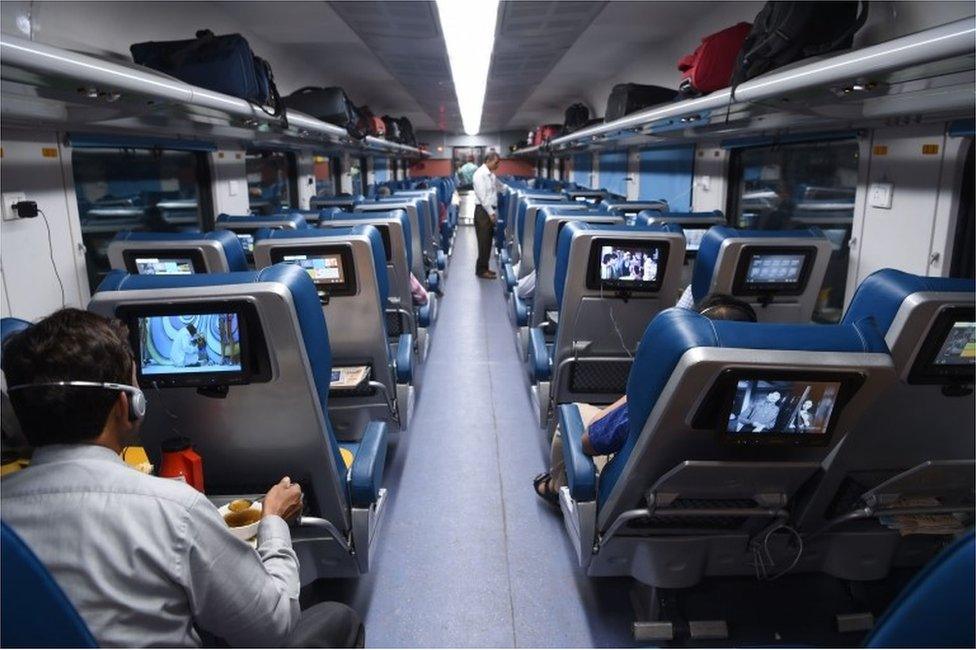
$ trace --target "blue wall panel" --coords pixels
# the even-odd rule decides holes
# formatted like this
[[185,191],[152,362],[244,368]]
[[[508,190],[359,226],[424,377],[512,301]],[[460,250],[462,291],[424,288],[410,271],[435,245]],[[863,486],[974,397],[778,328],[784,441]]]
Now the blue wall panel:
[[627,197],[628,155],[626,151],[610,152],[601,154],[599,158],[599,184],[600,188],[623,197]]
[[382,183],[390,180],[388,159],[384,158],[374,158],[373,161],[374,183]]
[[690,145],[659,148],[643,151],[640,155],[640,185],[639,200],[667,199],[671,211],[690,211],[693,176],[694,157],[695,147]]
[[573,163],[572,182],[583,187],[589,187],[590,181],[590,176],[592,169],[592,154],[579,154],[573,156]]

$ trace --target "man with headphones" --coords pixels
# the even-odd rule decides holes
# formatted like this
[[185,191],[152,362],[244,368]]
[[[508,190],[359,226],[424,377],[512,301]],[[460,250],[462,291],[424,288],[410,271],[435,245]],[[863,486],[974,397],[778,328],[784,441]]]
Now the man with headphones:
[[29,467],[4,479],[0,501],[3,517],[47,567],[102,646],[201,646],[201,631],[233,645],[352,647],[363,642],[362,625],[356,613],[340,603],[321,603],[301,613],[299,605],[299,568],[286,520],[300,511],[302,488],[285,477],[266,494],[257,536],[257,551],[232,535],[213,503],[187,483],[146,475],[128,466],[119,456],[126,446],[139,444],[138,431],[148,403],[136,383],[135,363],[125,325],[82,310],[64,309],[6,339],[1,360],[13,409],[28,441],[35,450]]

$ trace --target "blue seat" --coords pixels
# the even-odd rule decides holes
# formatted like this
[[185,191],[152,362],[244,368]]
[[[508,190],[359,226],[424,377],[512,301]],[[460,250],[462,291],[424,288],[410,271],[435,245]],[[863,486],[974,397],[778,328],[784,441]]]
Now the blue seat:
[[863,645],[869,648],[948,648],[973,648],[976,644],[976,633],[974,629],[974,611],[976,607],[976,584],[973,579],[976,574],[976,538],[971,530],[946,549],[920,572],[902,592],[879,621]]
[[163,251],[180,251],[189,254],[197,252],[205,267],[204,272],[214,273],[246,271],[248,269],[245,251],[240,239],[230,230],[217,230],[210,232],[160,232],[120,231],[109,244],[108,255],[112,269],[136,272],[134,265],[127,258],[137,254],[151,254]]
[[73,605],[45,567],[27,545],[6,522],[0,522],[0,599],[3,615],[0,619],[0,645],[9,648],[94,648],[99,646]]
[[22,319],[11,317],[8,317],[0,319],[0,344],[7,339],[7,337],[28,328],[31,324],[30,322]]
[[[714,294],[728,294],[750,303],[754,309],[760,322],[802,323],[810,321],[824,278],[832,249],[831,241],[817,228],[798,230],[741,230],[723,226],[709,228],[700,241],[691,284],[693,299],[697,303]],[[769,288],[756,288],[745,283],[747,272],[757,255],[786,255],[803,256],[795,286],[783,287],[768,283]],[[755,287],[763,286],[761,282],[756,282]]]
[[[713,321],[690,310],[673,308],[659,313],[647,327],[636,353],[627,383],[629,429],[622,447],[597,476],[593,459],[582,452],[583,423],[576,405],[561,405],[559,410],[568,485],[560,495],[566,525],[582,564],[592,576],[629,575],[652,586],[675,588],[692,586],[713,571],[723,575],[754,575],[755,568],[746,549],[751,537],[774,521],[792,516],[786,508],[883,388],[894,380],[894,371],[882,335],[870,324],[823,326]],[[816,444],[802,445],[741,441],[726,432],[738,390],[752,391],[759,383],[743,383],[736,377],[782,378],[785,371],[800,384],[783,390],[811,389],[812,377],[842,376],[852,383],[845,400],[832,402],[831,423]],[[713,519],[721,508],[746,508],[736,516]],[[725,558],[716,564],[708,558]]]
[[[329,416],[329,395],[333,362],[328,331],[314,283],[302,269],[286,263],[256,271],[236,273],[171,276],[130,275],[114,270],[104,279],[87,308],[107,317],[165,307],[167,315],[179,315],[182,306],[199,305],[201,300],[219,310],[222,302],[242,315],[255,373],[246,383],[230,386],[220,400],[187,388],[158,388],[166,408],[149,409],[140,433],[150,458],[158,462],[157,451],[162,440],[172,435],[172,417],[179,417],[181,429],[207,459],[207,486],[209,495],[241,494],[242,485],[269,486],[285,475],[299,477],[309,498],[308,516],[328,521],[330,526],[357,541],[351,547],[328,533],[328,526],[312,523],[294,528],[293,536],[302,569],[303,585],[320,577],[352,577],[368,570],[370,533],[386,492],[381,488],[388,430],[383,422],[365,422],[349,468],[342,457]],[[241,302],[251,306],[239,312]]]

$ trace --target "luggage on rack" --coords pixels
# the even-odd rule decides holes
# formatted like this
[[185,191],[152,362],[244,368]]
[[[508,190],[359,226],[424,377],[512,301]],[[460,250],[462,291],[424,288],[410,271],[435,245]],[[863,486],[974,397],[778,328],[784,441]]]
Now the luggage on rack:
[[608,98],[604,121],[609,122],[648,107],[673,101],[677,95],[677,91],[659,86],[629,83],[614,85]]
[[400,129],[401,143],[412,147],[416,147],[417,143],[413,129],[412,124],[408,118],[402,115],[397,121]]
[[399,143],[402,142],[402,136],[399,123],[396,119],[388,115],[385,115],[381,118],[385,127],[386,137],[387,141]]
[[563,134],[568,134],[585,127],[589,119],[589,110],[583,103],[574,103],[566,109],[564,119]]
[[130,51],[134,62],[159,71],[193,85],[240,98],[257,105],[267,112],[266,107],[271,107],[270,114],[284,118],[285,108],[274,82],[270,65],[263,59],[254,55],[246,39],[241,34],[228,34],[217,36],[210,30],[199,30],[194,39],[177,41],[152,41],[130,45]]
[[359,129],[360,117],[358,110],[341,87],[332,87],[324,88],[307,86],[297,90],[284,98],[285,105],[289,108],[308,114],[318,119],[346,129],[349,135],[357,139],[365,138],[366,133]]
[[752,28],[751,23],[741,22],[735,25],[704,37],[694,52],[681,58],[678,63],[678,70],[682,72],[682,80],[679,86],[679,94],[683,97],[695,97],[713,92],[728,86],[736,63],[736,59],[744,41]]
[[366,104],[357,108],[359,116],[358,130],[370,136],[377,137],[383,137],[386,132],[386,127],[384,121],[380,118],[375,116]]
[[532,144],[535,146],[543,145],[555,137],[559,137],[563,125],[555,124],[540,125],[533,133],[533,140]]
[[731,81],[733,87],[743,82],[801,59],[850,48],[855,34],[866,22],[868,13],[868,3],[855,1],[777,1],[767,2],[754,21],[751,31],[745,39],[737,58]]
[[533,146],[535,139],[535,129],[528,131],[527,136],[524,142],[524,146],[529,147]]

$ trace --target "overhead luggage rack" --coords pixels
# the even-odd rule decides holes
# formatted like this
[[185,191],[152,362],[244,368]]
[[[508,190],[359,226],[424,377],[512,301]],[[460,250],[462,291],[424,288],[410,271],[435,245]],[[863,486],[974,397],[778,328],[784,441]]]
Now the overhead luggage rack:
[[514,156],[541,156],[607,148],[722,137],[752,132],[844,126],[849,128],[889,122],[893,118],[908,117],[927,121],[972,115],[974,103],[974,86],[976,18],[967,18],[885,42],[771,72],[731,88],[726,88],[702,97],[656,106],[606,123],[585,128],[542,145],[516,150]]
[[73,127],[101,127],[121,131],[169,130],[183,134],[190,132],[263,143],[293,145],[324,145],[333,150],[416,158],[427,154],[416,148],[370,136],[362,140],[353,139],[345,129],[294,111],[287,111],[287,124],[246,100],[198,87],[132,63],[112,60],[43,44],[3,33],[0,37],[0,77],[3,81],[4,103],[2,117],[5,123],[40,124]]

